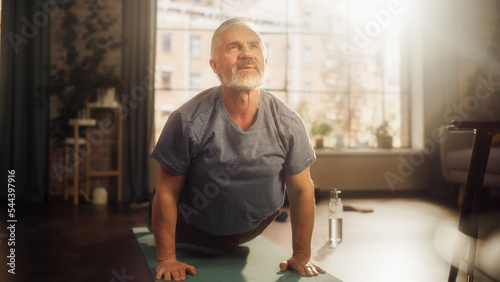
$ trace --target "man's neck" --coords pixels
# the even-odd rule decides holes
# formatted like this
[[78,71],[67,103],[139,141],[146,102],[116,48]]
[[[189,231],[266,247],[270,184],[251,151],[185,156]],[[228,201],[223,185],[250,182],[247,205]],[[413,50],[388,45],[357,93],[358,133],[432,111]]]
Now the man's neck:
[[257,116],[257,112],[259,105],[259,101],[260,89],[258,88],[248,91],[237,91],[227,88],[223,86],[222,90],[222,94],[223,102],[229,114],[235,123],[239,125],[244,131],[247,131],[255,121]]

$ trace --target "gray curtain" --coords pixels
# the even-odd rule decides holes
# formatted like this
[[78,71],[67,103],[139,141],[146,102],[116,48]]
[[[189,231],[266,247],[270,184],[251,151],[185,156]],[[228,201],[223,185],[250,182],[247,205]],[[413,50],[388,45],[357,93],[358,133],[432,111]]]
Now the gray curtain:
[[154,111],[154,55],[156,19],[156,0],[123,0],[123,32],[122,75],[126,81],[125,90],[122,100],[124,109],[123,130],[123,201],[140,201],[148,199],[149,183],[149,159],[151,147]]
[[7,199],[7,170],[15,170],[15,179],[16,201],[23,201],[38,202],[43,201],[47,178],[48,142],[48,126],[49,108],[48,97],[39,89],[46,86],[48,79],[50,16],[43,9],[41,4],[48,1],[17,0],[13,1],[3,0],[2,5],[2,11],[0,59],[0,130],[1,134],[0,143],[1,152],[0,161],[0,168],[2,183],[5,187],[1,189],[0,198]]

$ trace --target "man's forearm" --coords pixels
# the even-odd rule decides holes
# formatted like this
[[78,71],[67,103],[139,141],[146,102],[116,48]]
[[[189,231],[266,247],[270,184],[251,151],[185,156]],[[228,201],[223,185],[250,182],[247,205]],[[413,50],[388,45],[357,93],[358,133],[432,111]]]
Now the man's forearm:
[[177,203],[169,194],[159,194],[157,193],[154,198],[152,214],[152,227],[157,248],[157,260],[160,261],[171,258],[176,258],[175,251],[175,233],[177,218]]
[[289,195],[290,201],[291,223],[292,225],[293,255],[302,255],[310,258],[311,254],[311,241],[314,224],[315,205],[314,200],[314,192],[310,193],[309,191],[302,191],[294,195]]

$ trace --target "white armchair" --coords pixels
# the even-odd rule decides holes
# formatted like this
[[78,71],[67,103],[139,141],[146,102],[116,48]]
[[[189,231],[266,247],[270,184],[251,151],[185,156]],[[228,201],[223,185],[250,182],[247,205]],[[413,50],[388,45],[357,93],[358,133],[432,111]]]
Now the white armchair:
[[[465,185],[470,161],[473,139],[473,133],[455,132],[451,133],[446,131],[446,126],[442,126],[440,129],[440,134],[441,138],[440,143],[440,154],[442,174],[446,182],[459,185],[463,188]],[[484,176],[483,187],[494,188],[500,188],[500,146],[491,146],[487,167]]]

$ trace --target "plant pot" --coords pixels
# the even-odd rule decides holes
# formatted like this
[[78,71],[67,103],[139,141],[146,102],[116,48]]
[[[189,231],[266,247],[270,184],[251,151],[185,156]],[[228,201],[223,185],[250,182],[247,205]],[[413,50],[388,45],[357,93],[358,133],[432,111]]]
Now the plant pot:
[[392,148],[392,143],[393,139],[392,136],[377,136],[377,148]]
[[323,142],[323,138],[319,137],[315,139],[315,148],[318,149],[324,148]]
[[114,104],[115,100],[115,91],[116,91],[114,87],[110,87],[108,88],[98,88],[97,91],[97,104],[100,106],[111,106]]

